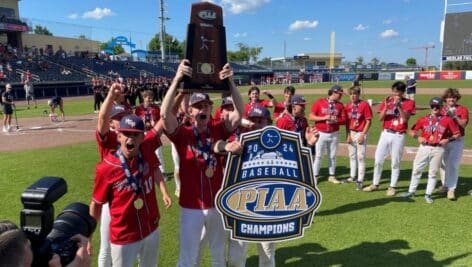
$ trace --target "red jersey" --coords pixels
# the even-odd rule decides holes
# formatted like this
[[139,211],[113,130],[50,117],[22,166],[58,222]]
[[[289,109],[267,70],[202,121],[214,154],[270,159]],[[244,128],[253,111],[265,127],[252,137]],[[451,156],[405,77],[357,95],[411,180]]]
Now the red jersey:
[[160,118],[160,109],[158,105],[152,104],[145,108],[143,104],[142,104],[137,107],[136,106],[135,115],[136,115],[142,119],[145,123],[146,127],[146,131],[149,131],[155,123],[157,123]]
[[314,102],[311,108],[311,113],[317,116],[325,116],[327,115],[336,116],[337,120],[337,123],[329,124],[325,121],[319,121],[315,122],[314,126],[318,131],[328,133],[335,132],[339,131],[339,125],[345,124],[346,119],[346,115],[345,113],[343,104],[339,102],[331,101],[327,98],[321,98]]
[[[465,119],[467,124],[468,124],[469,120],[469,111],[467,108],[467,107],[460,105],[456,105],[455,108],[454,114],[460,119]],[[461,133],[461,137],[465,135],[465,129],[459,125],[453,120],[453,121],[459,129]],[[447,106],[442,108],[441,113],[442,115],[446,115],[447,111],[448,111],[448,107]]]
[[274,106],[273,117],[274,119],[278,118],[283,111],[285,110],[286,106],[285,102],[279,102]]
[[[115,152],[118,148],[117,136],[115,132],[110,130],[103,138],[97,130],[95,135],[101,160],[103,160],[107,154]],[[157,136],[155,130],[150,130],[145,135],[144,140],[142,145],[149,146],[154,151],[162,145],[160,140]]]
[[215,110],[214,118],[213,119],[218,121],[221,120],[221,110],[222,110],[221,106],[218,106]]
[[297,118],[289,114],[284,114],[283,116],[278,119],[276,123],[276,127],[280,129],[296,132],[300,133],[300,135],[304,144],[306,144],[305,133],[306,129],[308,126],[308,122],[306,118],[304,117]]
[[252,107],[259,106],[266,107],[266,108],[270,107],[271,103],[269,100],[263,100],[259,99],[258,102],[254,103],[250,102],[246,103],[244,107],[244,113],[243,118],[247,118],[249,113],[252,108]]
[[373,117],[371,108],[367,102],[362,100],[358,100],[360,101],[356,104],[349,102],[346,106],[346,125],[349,130],[359,132],[363,131],[367,120],[371,120]]
[[[110,224],[110,239],[111,243],[120,245],[133,243],[143,239],[157,229],[160,217],[156,199],[155,182],[156,178],[153,172],[158,168],[159,163],[154,153],[154,150],[149,147],[141,145],[141,151],[143,158],[143,176],[138,182],[141,189],[138,197],[142,199],[144,206],[139,209],[135,208],[134,203],[137,198],[134,191],[129,183],[123,170],[119,158],[114,154],[108,154],[103,161],[97,164],[93,191],[92,196],[93,201],[100,204],[109,203],[111,219]],[[138,160],[136,156],[133,160],[127,162],[129,168],[131,172],[135,177],[138,173]]]
[[412,131],[416,133],[416,132],[420,130],[422,131],[421,136],[427,140],[426,142],[431,145],[435,145],[439,144],[440,140],[445,139],[452,135],[460,133],[460,130],[451,118],[446,116],[441,115],[437,116],[427,115],[418,119],[418,120],[412,128]]
[[[397,132],[401,133],[405,133],[408,128],[408,121],[404,121],[401,117],[398,110],[394,105],[394,100],[391,96],[387,101],[382,101],[379,109],[379,113],[386,108],[385,116],[383,123],[383,129],[388,129]],[[415,101],[403,98],[402,97],[401,104],[403,111],[412,115],[416,114]]]
[[[222,164],[217,155],[210,149],[209,153],[211,161],[216,164],[213,170],[213,176],[210,178],[206,176],[205,172],[207,168],[207,163],[198,147],[196,137],[192,126],[187,126],[179,125],[173,134],[168,134],[169,139],[173,142],[180,158],[180,168],[181,186],[179,202],[180,206],[184,208],[197,209],[206,209],[213,208],[216,194],[219,190],[222,184],[223,172]],[[218,140],[226,140],[231,134],[224,128],[224,123],[220,121],[211,120],[208,124],[208,132],[200,134],[200,141],[204,144],[210,143],[213,144]]]

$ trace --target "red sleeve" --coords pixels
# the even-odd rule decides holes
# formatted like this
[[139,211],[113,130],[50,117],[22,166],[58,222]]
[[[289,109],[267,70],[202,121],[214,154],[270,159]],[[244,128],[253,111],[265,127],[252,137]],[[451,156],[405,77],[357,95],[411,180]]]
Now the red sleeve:
[[364,116],[366,120],[370,120],[374,117],[373,116],[372,110],[369,104],[365,101],[363,101],[364,105]]
[[415,132],[415,133],[421,129],[423,128],[424,122],[425,117],[420,117],[422,118],[418,119],[416,123],[412,126],[411,130]]
[[385,104],[386,101],[382,101],[378,110],[378,114],[379,113],[383,110],[385,109],[386,102]]
[[317,105],[318,101],[315,101],[312,106],[310,112],[314,114],[315,115],[317,115],[318,106],[320,105]]
[[445,118],[448,118],[448,122],[447,126],[450,131],[453,134],[451,135],[459,134],[461,133],[459,128],[457,124],[452,119],[448,117]]
[[465,119],[467,124],[469,121],[469,113],[468,109],[465,106],[461,106],[458,110],[457,108],[456,115],[461,119]]
[[410,113],[411,115],[415,115],[416,114],[416,110],[415,103],[413,100],[406,100],[408,101],[404,102],[404,111]]
[[286,121],[285,117],[281,117],[283,118],[279,118],[276,122],[276,127],[280,129],[288,130],[292,130],[287,128],[290,128],[286,126],[288,126],[288,125]]
[[340,112],[340,115],[338,120],[338,124],[341,125],[345,124],[347,120],[347,115],[343,104],[342,103],[338,103],[338,108]]
[[153,130],[155,129],[152,129],[146,133],[142,146],[151,147],[149,148],[153,151],[160,147],[162,144],[160,140],[160,137],[155,134],[157,133]]
[[92,196],[93,201],[99,204],[103,204],[108,202],[110,200],[108,199],[109,193],[109,184],[108,184],[104,166],[107,166],[107,163],[101,163],[97,164],[96,169],[96,175],[94,181],[94,185],[93,189]]

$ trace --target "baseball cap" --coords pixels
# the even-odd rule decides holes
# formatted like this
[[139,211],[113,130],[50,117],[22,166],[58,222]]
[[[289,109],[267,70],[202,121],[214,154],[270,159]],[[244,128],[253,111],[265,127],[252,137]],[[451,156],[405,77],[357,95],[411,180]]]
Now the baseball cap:
[[343,94],[343,90],[341,86],[337,85],[334,85],[334,87],[333,85],[329,91],[333,93],[339,93]]
[[144,124],[143,120],[137,116],[133,114],[129,115],[127,115],[122,118],[120,122],[120,125],[118,129],[119,132],[144,132],[145,127]]
[[232,105],[233,105],[233,101],[231,96],[226,96],[228,97],[224,97],[222,100],[222,102],[221,106]]
[[441,98],[437,97],[433,97],[430,101],[430,106],[442,106],[443,102],[443,100]]
[[113,105],[112,108],[111,115],[111,119],[115,118],[117,116],[126,114],[126,108],[122,105]]
[[209,104],[213,104],[213,103],[210,99],[208,94],[204,93],[193,93],[190,98],[189,105],[192,106],[198,103],[205,101],[211,103]]
[[269,119],[270,119],[270,113],[268,109],[262,106],[256,106],[252,108],[251,109],[248,114],[248,118],[257,117],[263,117]]
[[292,95],[291,101],[291,105],[305,105],[306,103],[306,102],[303,96],[299,95],[294,95],[293,97]]

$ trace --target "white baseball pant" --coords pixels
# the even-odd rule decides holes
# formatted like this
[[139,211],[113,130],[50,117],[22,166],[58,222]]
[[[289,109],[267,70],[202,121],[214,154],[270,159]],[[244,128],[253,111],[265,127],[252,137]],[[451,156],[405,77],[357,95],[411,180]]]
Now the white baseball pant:
[[111,252],[112,256],[113,266],[126,267],[133,267],[137,258],[138,260],[138,266],[141,267],[154,266],[158,266],[158,262],[157,260],[159,253],[159,228],[153,232],[144,239],[130,244],[122,245],[111,244]]
[[400,164],[405,142],[405,134],[393,133],[384,130],[381,134],[376,150],[375,154],[375,158],[373,180],[373,185],[379,185],[383,167],[383,164],[387,156],[390,154],[391,160],[391,174],[390,187],[396,187],[398,180],[400,172]]
[[460,161],[462,157],[463,153],[464,145],[464,137],[462,136],[453,141],[447,144],[445,148],[443,160],[441,168],[445,169],[444,170],[444,185],[450,190],[455,190],[457,186],[459,175]]
[[360,182],[364,181],[365,171],[365,159],[367,143],[367,133],[365,136],[363,143],[360,144],[357,142],[361,133],[361,132],[350,131],[350,135],[352,142],[348,143],[348,147],[350,162],[350,178],[356,178]]
[[[229,239],[228,263],[228,267],[244,267],[246,264],[247,252],[249,243],[242,241]],[[275,267],[275,243],[271,242],[262,242],[256,244],[258,248],[259,254],[259,267]]]
[[438,172],[440,168],[441,162],[444,152],[444,148],[441,146],[434,147],[432,146],[420,145],[417,152],[413,163],[413,167],[409,189],[408,191],[412,193],[416,191],[418,185],[423,171],[427,164],[429,164],[428,177],[426,192],[427,195],[431,195],[436,185],[436,179]]
[[314,175],[316,177],[318,177],[322,159],[323,153],[326,148],[328,156],[328,161],[329,175],[334,177],[336,166],[336,154],[338,143],[339,136],[339,132],[335,132],[329,133],[320,132],[319,138],[315,146],[315,157],[313,165]]
[[225,249],[226,237],[221,216],[215,208],[207,209],[204,210],[196,209],[181,208],[180,221],[180,228],[179,241],[180,245],[179,252],[179,261],[177,265],[179,267],[188,267],[197,265],[197,260],[199,255],[203,229],[206,229],[206,238],[208,241],[212,258],[212,267],[225,267]]
[[179,174],[180,163],[180,159],[174,143],[171,143],[171,153],[174,164],[174,178],[176,189],[180,191],[181,186],[180,177],[181,176],[175,174]]
[[100,230],[100,247],[98,257],[98,267],[111,267],[112,265],[111,251],[110,240],[110,226],[109,228],[111,218],[110,217],[109,205],[110,204],[106,203],[102,205],[101,215]]

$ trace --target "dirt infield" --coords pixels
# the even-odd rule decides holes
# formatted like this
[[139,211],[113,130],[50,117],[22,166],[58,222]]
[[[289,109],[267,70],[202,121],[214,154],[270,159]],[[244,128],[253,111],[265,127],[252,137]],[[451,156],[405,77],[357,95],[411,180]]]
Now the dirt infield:
[[[9,133],[0,133],[0,152],[19,151],[61,146],[89,142],[95,140],[95,131],[98,115],[93,113],[88,115],[71,117],[66,117],[66,122],[54,123],[50,122],[47,116],[36,118],[24,118],[19,120],[19,129],[17,132],[14,120],[12,121],[13,131]],[[416,147],[406,147],[404,153],[403,160],[413,160],[416,152]],[[326,89],[299,89],[296,94],[322,94],[326,93]],[[388,93],[390,89],[386,88],[366,88],[366,94],[384,94]],[[461,161],[462,164],[472,164],[472,150],[465,150],[464,155]],[[338,155],[347,156],[347,146],[341,143],[338,151]],[[369,145],[367,151],[368,158],[373,158],[375,151],[375,145]],[[423,89],[418,90],[418,94],[432,94],[430,93],[439,89],[437,88]],[[468,95],[472,95],[472,88],[470,89],[461,89],[461,94]],[[275,94],[281,94],[283,90],[271,90]],[[166,137],[162,137],[163,144],[169,143]],[[83,99],[86,97],[80,97],[73,100]],[[17,105],[23,105],[20,101]],[[438,93],[442,92],[441,89]]]

